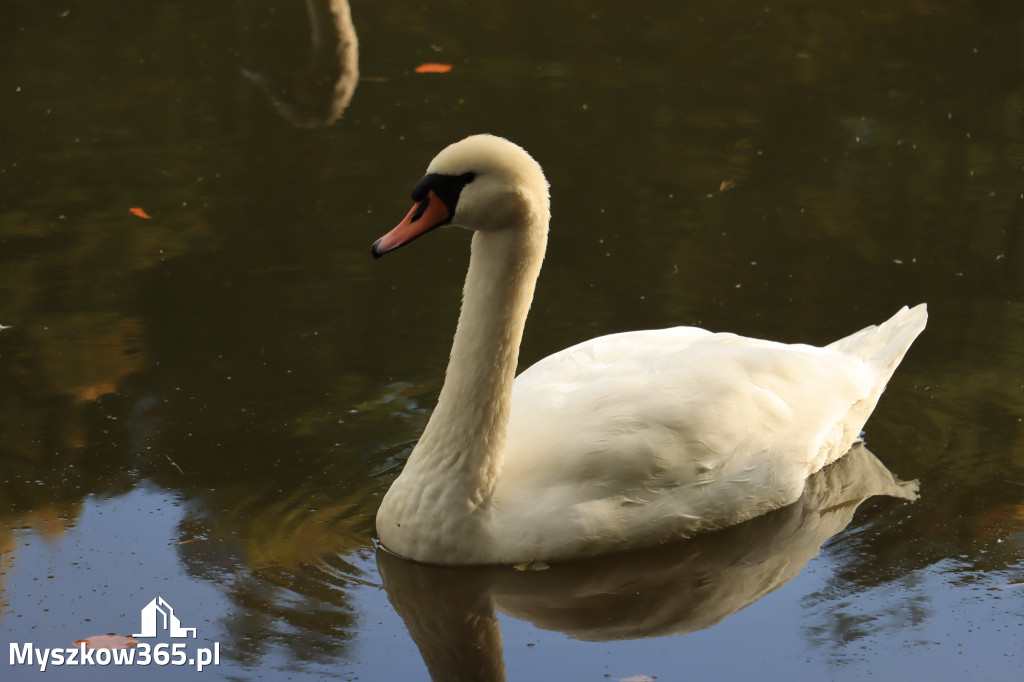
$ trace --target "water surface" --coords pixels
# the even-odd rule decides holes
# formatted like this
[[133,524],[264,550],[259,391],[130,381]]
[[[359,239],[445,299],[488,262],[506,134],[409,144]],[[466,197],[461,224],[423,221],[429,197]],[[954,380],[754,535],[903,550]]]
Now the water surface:
[[[484,3],[351,2],[351,27],[338,0],[235,0],[222,3],[7,0],[0,25],[0,94],[0,377],[0,627],[8,641],[60,648],[91,634],[139,632],[140,609],[159,594],[198,635],[189,647],[220,645],[221,663],[200,674],[215,679],[428,679],[434,677],[601,680],[643,675],[662,679],[1017,679],[1024,668],[1024,11],[1018,0],[864,2]],[[423,569],[377,555],[372,536],[375,508],[428,417],[443,378],[468,250],[466,234],[443,230],[378,263],[368,247],[408,211],[408,191],[439,148],[472,132],[509,136],[536,155],[552,184],[554,217],[549,248],[520,359],[526,364],[590,336],[630,329],[689,324],[786,341],[827,342],[887,317],[903,305],[927,301],[932,316],[867,425],[865,439],[884,471],[921,486],[915,503],[873,488],[833,509],[819,498],[695,544],[527,574]],[[107,679],[138,670],[49,668],[49,676]],[[190,676],[182,668],[150,665],[144,672],[160,680]],[[5,661],[4,679],[36,679],[40,673]],[[413,72],[424,61],[453,65],[445,75]]]

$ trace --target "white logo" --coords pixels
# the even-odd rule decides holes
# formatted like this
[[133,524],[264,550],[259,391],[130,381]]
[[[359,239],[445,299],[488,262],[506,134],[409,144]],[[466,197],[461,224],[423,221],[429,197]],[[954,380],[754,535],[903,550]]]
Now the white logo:
[[196,628],[182,628],[179,620],[174,614],[173,609],[163,598],[158,596],[146,605],[141,611],[141,626],[142,632],[132,635],[137,638],[145,638],[156,637],[160,622],[158,615],[162,616],[162,629],[167,630],[171,638],[185,638],[191,633],[192,638],[196,638]]
[[[64,666],[147,666],[153,664],[160,666],[189,666],[200,672],[207,666],[220,664],[220,642],[214,642],[212,647],[190,649],[186,642],[141,643],[132,638],[115,635],[96,635],[75,641],[75,647],[37,647],[31,642],[12,642],[9,646],[9,665],[37,666],[42,673],[49,667]],[[183,628],[172,607],[159,595],[141,610],[141,634],[134,634],[133,638],[157,638],[159,631],[166,631],[171,638],[197,638],[197,628]]]

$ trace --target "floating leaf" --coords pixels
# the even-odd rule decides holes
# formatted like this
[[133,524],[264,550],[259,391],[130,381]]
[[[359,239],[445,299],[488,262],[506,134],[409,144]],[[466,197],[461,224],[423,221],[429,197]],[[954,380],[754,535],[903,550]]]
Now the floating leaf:
[[128,209],[130,213],[138,217],[145,219],[151,219],[151,217],[147,214],[145,210],[140,207],[132,207]]
[[524,562],[514,565],[513,568],[518,571],[541,571],[546,570],[550,567],[547,563],[537,560],[531,560],[533,561]]
[[88,648],[93,649],[124,649],[138,645],[138,640],[131,637],[122,636],[111,633],[111,634],[91,636],[84,639],[76,640],[73,645],[77,646],[84,645]]
[[417,73],[446,73],[452,70],[453,66],[450,64],[436,63],[423,63],[413,69]]
[[988,588],[990,591],[995,590],[1003,590],[1015,588],[1024,586],[1024,582],[1017,582],[1015,583],[1011,583],[1001,586],[997,586]]

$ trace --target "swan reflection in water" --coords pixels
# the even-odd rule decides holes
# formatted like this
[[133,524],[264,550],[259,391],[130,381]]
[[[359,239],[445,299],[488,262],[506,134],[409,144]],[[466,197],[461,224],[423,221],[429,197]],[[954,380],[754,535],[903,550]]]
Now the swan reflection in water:
[[551,566],[548,570],[516,572],[509,568],[470,568],[430,566],[407,561],[378,549],[378,567],[391,603],[404,621],[434,680],[505,680],[500,626],[494,610],[582,640],[606,641],[681,634],[708,628],[789,582],[818,553],[823,543],[849,525],[858,506],[871,496],[884,495],[911,501],[917,499],[917,481],[899,481],[866,447],[858,444],[845,456],[809,478],[802,497],[793,504],[737,526],[680,543],[592,560]]
[[329,126],[339,119],[353,97],[358,81],[358,42],[351,16],[348,0],[305,0],[311,28],[311,43],[309,61],[302,69],[286,74],[265,73],[243,69],[243,74],[262,89],[277,111],[294,126],[300,128],[316,128]]

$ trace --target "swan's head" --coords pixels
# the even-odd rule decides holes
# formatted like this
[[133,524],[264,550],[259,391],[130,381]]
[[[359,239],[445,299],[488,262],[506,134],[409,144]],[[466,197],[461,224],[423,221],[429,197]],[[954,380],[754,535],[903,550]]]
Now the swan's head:
[[466,138],[449,146],[440,152],[428,166],[427,173],[413,188],[412,195],[415,204],[400,224],[373,244],[372,253],[377,258],[438,227],[450,225],[477,231],[518,230],[542,230],[546,236],[549,214],[548,184],[538,163],[521,147],[503,138],[482,134]]

